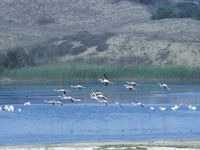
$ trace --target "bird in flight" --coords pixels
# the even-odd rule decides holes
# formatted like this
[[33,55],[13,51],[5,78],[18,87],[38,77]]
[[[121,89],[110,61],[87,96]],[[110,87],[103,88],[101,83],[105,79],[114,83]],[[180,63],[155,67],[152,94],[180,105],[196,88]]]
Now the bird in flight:
[[167,84],[163,84],[159,83],[157,84],[161,87],[159,88],[163,88],[165,90],[170,90],[170,89]]
[[69,87],[81,90],[82,89],[87,87],[85,87],[79,84],[75,85],[72,85]]
[[105,74],[104,73],[104,78],[103,79],[99,79],[100,82],[106,86],[110,85],[108,84],[113,84],[113,82],[110,82]]

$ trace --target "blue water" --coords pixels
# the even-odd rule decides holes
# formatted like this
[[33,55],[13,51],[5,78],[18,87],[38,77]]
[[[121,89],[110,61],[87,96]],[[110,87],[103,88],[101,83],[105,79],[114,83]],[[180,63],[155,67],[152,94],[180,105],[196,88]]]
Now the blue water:
[[[96,82],[87,82],[83,83],[87,88],[80,91],[69,88],[70,83],[49,84],[31,85],[0,85],[0,102],[1,106],[8,104],[14,104],[15,108],[15,112],[0,111],[0,145],[33,144],[56,143],[79,142],[104,141],[116,141],[161,140],[186,139],[200,139],[200,86],[191,84],[170,84],[171,91],[164,91],[159,88],[157,84],[152,82],[148,83],[140,83],[137,92],[130,92],[123,88],[124,81],[119,81],[109,87],[105,87]],[[64,87],[70,90],[70,95],[74,97],[81,98],[83,102],[77,103],[68,103],[63,106],[59,105],[52,105],[44,104],[43,100],[51,100],[58,99],[59,92],[53,92],[53,89],[62,88]],[[89,93],[97,89],[103,91],[109,99],[109,104],[107,108],[104,104],[103,105],[89,99]],[[179,104],[181,103],[185,104],[181,108],[176,111],[167,110],[162,112],[158,111],[158,107],[163,106],[169,108],[175,104]],[[132,100],[135,100],[143,102],[145,107],[143,108],[131,105]],[[192,104],[199,108],[195,111],[190,111],[187,107],[188,104]],[[33,106],[23,106],[23,103],[28,101],[32,102]],[[113,103],[116,101],[120,101],[123,107],[121,108]],[[149,110],[150,106],[155,107],[155,111]],[[22,111],[18,111],[19,107]]]

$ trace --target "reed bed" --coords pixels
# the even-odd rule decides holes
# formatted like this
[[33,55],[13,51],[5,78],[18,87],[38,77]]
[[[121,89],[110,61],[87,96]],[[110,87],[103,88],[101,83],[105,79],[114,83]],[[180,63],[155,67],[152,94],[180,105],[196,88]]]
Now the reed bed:
[[96,79],[102,77],[104,73],[109,77],[113,79],[145,79],[150,80],[154,79],[179,80],[200,80],[200,67],[177,66],[170,66],[140,65],[121,65],[103,64],[99,65],[95,64],[58,64],[56,65],[48,65],[33,67],[26,67],[15,69],[6,69],[1,73],[1,77],[8,77],[12,79],[21,80],[56,80],[87,79]]

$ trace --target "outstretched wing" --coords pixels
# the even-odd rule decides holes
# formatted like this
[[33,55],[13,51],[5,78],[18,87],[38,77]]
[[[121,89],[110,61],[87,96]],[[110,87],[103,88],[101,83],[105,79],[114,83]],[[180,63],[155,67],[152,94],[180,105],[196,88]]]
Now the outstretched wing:
[[143,108],[145,106],[142,104],[139,105]]
[[104,74],[104,78],[107,79],[108,79],[106,75],[107,74]]

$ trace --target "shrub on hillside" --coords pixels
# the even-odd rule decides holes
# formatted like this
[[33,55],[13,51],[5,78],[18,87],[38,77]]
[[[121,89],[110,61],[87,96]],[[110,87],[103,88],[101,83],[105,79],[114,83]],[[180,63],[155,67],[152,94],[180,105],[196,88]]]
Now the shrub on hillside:
[[74,47],[71,51],[72,56],[73,55],[77,55],[82,53],[86,51],[88,49],[84,46],[80,46],[75,48]]
[[98,46],[97,46],[96,50],[99,52],[102,52],[108,49],[108,44],[102,43],[104,44],[102,44]]
[[199,8],[198,4],[192,3],[180,3],[176,5],[176,7],[177,13],[176,11],[177,17],[182,18],[184,18],[189,17],[194,18],[199,20],[200,18],[200,6]]
[[42,16],[37,19],[37,23],[40,25],[46,25],[52,23],[56,22],[55,21],[52,17]]
[[168,7],[161,7],[157,9],[155,13],[152,17],[152,19],[161,19],[168,18],[172,18],[176,17],[176,16],[172,8]]
[[10,51],[6,54],[5,55],[4,59],[2,63],[2,66],[6,68],[11,68],[11,69],[19,67],[27,66],[31,66],[35,65],[34,59],[22,48],[19,48],[15,49],[11,51]]
[[192,3],[187,2],[187,3],[185,2],[183,3],[179,3],[173,6],[169,5],[170,6],[162,6],[158,7],[152,17],[152,19],[156,19],[173,18],[192,18],[200,20],[200,9],[199,5],[191,2]]
[[140,3],[145,4],[149,4],[153,1],[151,0],[139,0]]

